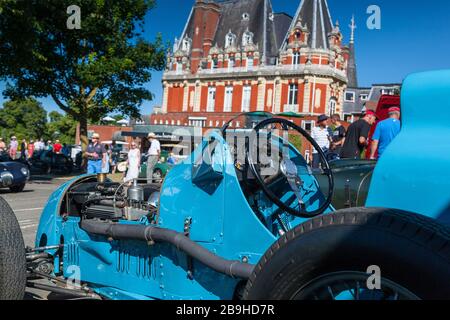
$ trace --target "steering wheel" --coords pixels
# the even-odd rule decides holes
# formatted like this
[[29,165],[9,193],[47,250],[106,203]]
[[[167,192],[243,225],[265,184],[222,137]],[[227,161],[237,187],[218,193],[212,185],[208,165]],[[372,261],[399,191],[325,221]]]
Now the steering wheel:
[[[323,213],[330,205],[332,200],[334,188],[334,178],[325,154],[315,140],[304,130],[290,121],[280,118],[271,118],[261,122],[254,128],[258,142],[252,146],[257,145],[257,152],[252,152],[247,149],[247,155],[249,166],[259,185],[268,198],[282,210],[289,214],[303,218],[313,218]],[[263,178],[260,168],[265,166],[260,163],[259,148],[260,131],[264,129],[267,130],[268,140],[268,145],[273,142],[270,131],[267,127],[274,127],[277,125],[281,125],[283,132],[288,135],[289,130],[294,130],[304,137],[309,141],[318,152],[320,156],[324,171],[328,179],[328,194],[325,200],[318,209],[310,212],[306,211],[305,205],[301,193],[303,182],[299,175],[297,165],[289,158],[289,141],[280,137],[280,142],[282,145],[281,159],[278,172],[271,179]],[[290,200],[284,201],[269,188],[273,181],[281,179],[286,180],[291,190],[295,196],[294,200]],[[295,197],[299,204],[298,210],[289,206],[295,201]],[[258,159],[254,159],[255,154]]]

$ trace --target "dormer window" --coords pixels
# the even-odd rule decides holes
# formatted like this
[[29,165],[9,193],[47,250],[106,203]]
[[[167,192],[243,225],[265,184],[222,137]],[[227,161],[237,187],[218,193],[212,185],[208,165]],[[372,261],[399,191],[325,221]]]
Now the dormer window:
[[250,17],[251,16],[247,13],[243,13],[242,18],[243,21],[249,21]]
[[213,58],[212,61],[211,68],[213,69],[217,69],[218,67],[219,62],[217,58]]
[[233,47],[235,45],[236,35],[232,34],[231,29],[228,34],[226,36],[225,44],[225,48]]
[[189,52],[191,47],[191,44],[192,40],[186,37],[186,38],[183,39],[182,44],[182,50],[186,52]]
[[255,35],[247,30],[243,35],[242,44],[243,46],[252,45],[253,43],[253,36]]

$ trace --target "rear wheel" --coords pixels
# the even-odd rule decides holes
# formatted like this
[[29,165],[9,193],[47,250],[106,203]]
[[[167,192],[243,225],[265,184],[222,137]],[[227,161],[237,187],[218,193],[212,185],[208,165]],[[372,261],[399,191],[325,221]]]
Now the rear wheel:
[[396,210],[380,209],[353,208],[312,219],[292,230],[273,245],[258,264],[245,289],[244,298],[252,300],[297,300],[327,299],[332,300],[402,300],[425,299],[450,299],[450,234],[449,229],[428,218]]
[[26,265],[25,248],[22,234],[17,220],[12,210],[6,201],[0,197],[0,300],[16,300],[23,299],[25,291],[26,281]]

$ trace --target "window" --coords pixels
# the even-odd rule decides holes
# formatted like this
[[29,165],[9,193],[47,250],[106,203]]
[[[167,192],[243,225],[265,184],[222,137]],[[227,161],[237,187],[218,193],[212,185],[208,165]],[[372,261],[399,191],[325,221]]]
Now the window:
[[243,35],[242,41],[242,45],[245,47],[245,46],[253,44],[253,40],[254,34],[250,32],[247,30]]
[[292,84],[289,86],[289,90],[288,103],[290,106],[297,105],[298,103],[298,85],[296,84]]
[[216,88],[214,87],[210,87],[208,91],[207,111],[208,112],[214,112],[215,107],[216,93]]
[[362,94],[361,93],[360,98],[362,101],[367,101],[368,99],[368,94]]
[[311,131],[315,126],[315,122],[311,120],[306,120],[302,121],[302,128],[306,131]]
[[336,99],[332,98],[329,103],[330,116],[334,116],[332,115],[336,114]]
[[234,35],[231,31],[226,35],[225,48],[228,48],[234,46],[236,37],[236,35]]
[[186,37],[186,38],[183,39],[182,46],[182,50],[186,52],[189,52],[190,51],[191,43],[192,42],[191,39],[190,39]]
[[300,65],[300,54],[299,52],[295,52],[293,55],[293,65],[296,66]]
[[205,127],[206,127],[206,118],[196,118],[194,117],[189,119],[189,126],[198,127],[202,128]]
[[213,69],[217,69],[218,67],[218,60],[219,59],[215,58],[212,60],[211,67]]
[[248,13],[244,13],[242,16],[242,20],[244,21],[248,21],[250,19],[250,15]]
[[249,112],[250,110],[251,91],[252,90],[251,86],[245,86],[243,90],[242,110],[242,112]]
[[229,57],[228,63],[228,67],[229,69],[233,69],[235,65],[235,61],[234,57],[230,58]]
[[232,110],[233,91],[233,87],[226,87],[225,89],[224,106],[224,112],[231,112]]
[[249,57],[248,59],[247,57],[247,67],[248,69],[252,69],[254,65],[254,61],[253,57]]
[[178,74],[182,73],[183,69],[183,64],[181,62],[177,62],[176,65],[176,71]]
[[355,102],[355,92],[346,92],[345,95],[345,101],[348,102]]

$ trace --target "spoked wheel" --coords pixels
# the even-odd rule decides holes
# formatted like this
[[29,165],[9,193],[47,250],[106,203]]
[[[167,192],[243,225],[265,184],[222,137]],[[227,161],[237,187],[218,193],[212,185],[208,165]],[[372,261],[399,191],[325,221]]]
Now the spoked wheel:
[[352,208],[321,216],[310,220],[288,232],[273,245],[260,260],[246,286],[244,298],[251,300],[289,300],[293,299],[356,300],[413,300],[417,299],[450,300],[450,229],[431,219],[411,213],[392,209],[372,208]]
[[380,278],[380,288],[371,290],[367,288],[368,275],[360,272],[348,271],[335,273],[327,274],[313,280],[297,292],[290,300],[419,300],[419,298],[408,290],[400,285],[387,279]]

